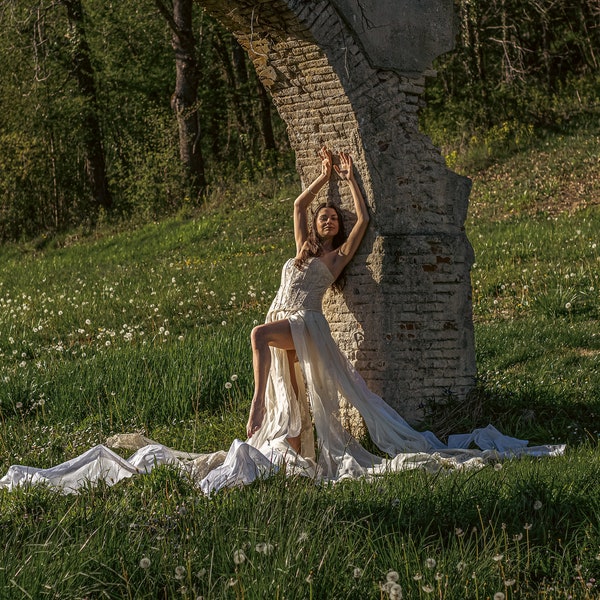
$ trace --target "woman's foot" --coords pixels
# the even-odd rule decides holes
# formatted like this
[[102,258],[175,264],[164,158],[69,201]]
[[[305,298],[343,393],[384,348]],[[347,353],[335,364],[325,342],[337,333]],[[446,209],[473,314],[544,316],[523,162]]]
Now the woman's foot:
[[248,438],[251,438],[260,428],[264,419],[265,411],[264,400],[260,401],[253,399],[247,424],[246,432]]

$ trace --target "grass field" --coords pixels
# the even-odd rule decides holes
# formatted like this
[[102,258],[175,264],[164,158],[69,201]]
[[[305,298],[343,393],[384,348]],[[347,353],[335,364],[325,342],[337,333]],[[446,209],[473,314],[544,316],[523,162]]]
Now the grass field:
[[[468,230],[478,261],[472,271],[479,380],[477,391],[466,403],[430,407],[427,424],[442,434],[493,423],[507,433],[536,442],[568,442],[566,456],[547,460],[524,459],[469,472],[406,472],[369,483],[359,481],[328,487],[279,475],[244,489],[225,491],[207,500],[190,482],[165,467],[117,485],[86,489],[79,496],[63,496],[40,487],[0,493],[0,598],[399,598],[400,587],[404,598],[597,598],[600,573],[600,327],[599,323],[600,189],[599,132],[586,130],[548,138],[475,173]],[[44,467],[69,459],[117,432],[138,431],[169,446],[198,452],[226,449],[233,438],[242,436],[252,388],[249,336],[253,324],[262,319],[277,286],[281,264],[291,253],[291,203],[297,188],[292,175],[228,190],[216,190],[205,212],[133,229],[107,229],[88,238],[67,237],[0,249],[0,472],[16,462]]]

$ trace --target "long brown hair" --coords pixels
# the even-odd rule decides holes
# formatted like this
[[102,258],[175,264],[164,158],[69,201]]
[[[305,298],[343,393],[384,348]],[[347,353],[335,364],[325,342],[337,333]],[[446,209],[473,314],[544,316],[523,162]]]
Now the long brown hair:
[[[313,213],[310,228],[307,239],[294,263],[297,268],[303,268],[310,258],[321,256],[323,252],[322,239],[317,232],[317,219],[320,211],[326,208],[334,209],[338,218],[338,231],[332,241],[333,248],[338,249],[347,240],[342,213],[336,205],[331,202],[325,202],[318,205]],[[334,290],[339,292],[343,289],[345,281],[344,273],[342,272],[331,286]]]

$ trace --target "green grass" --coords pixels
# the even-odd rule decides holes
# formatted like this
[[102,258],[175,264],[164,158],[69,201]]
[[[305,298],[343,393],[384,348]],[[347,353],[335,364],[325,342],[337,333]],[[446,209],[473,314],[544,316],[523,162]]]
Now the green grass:
[[[165,467],[109,488],[103,485],[66,497],[39,487],[0,493],[0,598],[394,598],[395,582],[408,598],[544,598],[596,598],[600,573],[600,465],[598,446],[600,403],[599,249],[598,166],[591,149],[598,146],[597,131],[579,131],[544,140],[544,152],[534,146],[475,173],[468,232],[478,258],[472,273],[479,384],[469,400],[429,406],[429,424],[442,435],[492,423],[507,433],[538,443],[564,441],[570,445],[564,458],[524,459],[464,472],[409,472],[329,487],[281,475],[205,499],[188,479]],[[292,253],[291,204],[296,188],[292,176],[216,193],[204,212],[134,229],[106,229],[88,238],[71,237],[0,249],[0,472],[17,463],[46,467],[72,457],[118,432],[137,431],[170,446],[197,452],[225,449],[233,438],[242,436],[252,390],[250,331],[255,321],[262,320],[277,286],[282,261]],[[587,168],[577,171],[578,186],[564,187],[564,173],[578,169],[580,155]]]

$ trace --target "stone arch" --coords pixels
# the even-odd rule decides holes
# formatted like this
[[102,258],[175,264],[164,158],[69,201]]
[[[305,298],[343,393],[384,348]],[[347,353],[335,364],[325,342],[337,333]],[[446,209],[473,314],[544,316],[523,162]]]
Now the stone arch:
[[[470,268],[473,260],[472,250],[464,231],[470,181],[448,170],[439,152],[418,129],[418,109],[430,61],[453,46],[453,0],[381,0],[364,4],[357,0],[200,0],[200,4],[232,32],[248,53],[287,127],[303,187],[317,175],[316,150],[323,144],[334,150],[348,150],[353,156],[371,215],[370,229],[350,267],[344,296],[329,295],[324,306],[334,337],[372,388],[411,421],[418,421],[422,404],[450,393],[463,397],[474,385],[475,359],[471,304]],[[339,199],[342,207],[352,206],[344,186],[331,185],[329,193]]]

